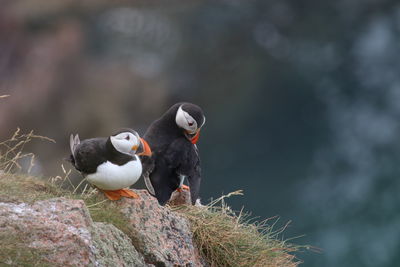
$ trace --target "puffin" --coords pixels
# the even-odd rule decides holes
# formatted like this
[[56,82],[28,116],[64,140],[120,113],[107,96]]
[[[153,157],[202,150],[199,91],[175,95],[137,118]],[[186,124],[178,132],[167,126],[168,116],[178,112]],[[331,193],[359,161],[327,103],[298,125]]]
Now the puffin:
[[86,179],[89,183],[97,188],[105,194],[108,199],[113,200],[118,200],[122,197],[135,198],[140,198],[136,193],[127,188],[136,183],[142,173],[142,165],[139,156],[151,156],[151,149],[145,140],[139,136],[137,132],[131,129],[122,129],[107,138],[93,138],[80,141],[79,136],[71,134],[70,139],[70,145],[71,153],[69,160],[72,164]]
[[[174,191],[190,190],[192,204],[194,205],[199,197],[200,184],[201,180],[201,173],[199,152],[196,144],[199,139],[200,131],[206,120],[203,112],[201,108],[195,104],[184,102],[174,104],[158,119],[151,124],[143,136],[151,148],[152,152],[151,157],[142,157],[143,171],[143,177],[149,193],[156,197],[160,205],[165,205],[168,201]],[[189,182],[189,187],[183,184],[185,179]]]

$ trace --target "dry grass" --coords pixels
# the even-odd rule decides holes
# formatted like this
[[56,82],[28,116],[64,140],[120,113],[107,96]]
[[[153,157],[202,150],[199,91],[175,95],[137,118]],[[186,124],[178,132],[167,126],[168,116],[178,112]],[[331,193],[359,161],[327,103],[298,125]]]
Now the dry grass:
[[286,227],[285,226],[277,230],[273,229],[278,219],[274,218],[260,222],[251,222],[248,216],[241,212],[237,214],[230,209],[226,204],[224,198],[234,195],[242,194],[238,191],[229,194],[218,199],[203,207],[189,206],[177,207],[175,210],[181,213],[190,220],[195,240],[198,247],[212,267],[227,266],[271,267],[295,267],[300,263],[293,254],[299,247],[280,239],[280,236]]
[[28,158],[30,159],[30,164],[27,172],[29,173],[34,165],[35,155],[32,153],[27,153],[23,152],[25,145],[34,139],[38,139],[48,141],[55,143],[53,139],[39,135],[35,135],[32,131],[27,134],[22,134],[19,128],[18,128],[10,139],[0,142],[0,171],[4,173],[14,173],[22,168],[19,162],[23,159]]

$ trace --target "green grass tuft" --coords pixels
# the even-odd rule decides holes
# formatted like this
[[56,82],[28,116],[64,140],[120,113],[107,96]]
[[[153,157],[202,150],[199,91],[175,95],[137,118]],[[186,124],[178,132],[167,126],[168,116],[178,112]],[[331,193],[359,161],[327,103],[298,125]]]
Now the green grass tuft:
[[68,197],[71,195],[71,192],[64,190],[59,187],[55,185],[40,179],[36,177],[26,175],[18,174],[8,174],[4,173],[0,175],[0,202],[23,202],[32,203],[36,201],[41,200],[57,197],[63,196]]

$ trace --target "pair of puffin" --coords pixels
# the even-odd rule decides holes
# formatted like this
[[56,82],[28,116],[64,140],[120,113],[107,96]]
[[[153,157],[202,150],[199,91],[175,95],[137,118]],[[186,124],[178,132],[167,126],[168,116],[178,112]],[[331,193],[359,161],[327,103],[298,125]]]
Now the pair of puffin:
[[[142,138],[134,131],[130,129],[124,129],[107,138],[96,138],[80,141],[78,135],[70,137],[71,155],[69,159],[75,168],[83,174],[87,181],[105,193],[110,200],[117,200],[122,197],[138,198],[137,194],[127,188],[132,185],[143,175],[148,191],[155,197],[161,205],[165,205],[175,190],[190,190],[192,205],[196,202],[199,196],[201,177],[200,160],[196,144],[199,138],[200,131],[205,122],[205,117],[201,108],[193,103],[177,103],[170,108],[158,119],[152,123]],[[191,188],[182,184],[186,178]]]

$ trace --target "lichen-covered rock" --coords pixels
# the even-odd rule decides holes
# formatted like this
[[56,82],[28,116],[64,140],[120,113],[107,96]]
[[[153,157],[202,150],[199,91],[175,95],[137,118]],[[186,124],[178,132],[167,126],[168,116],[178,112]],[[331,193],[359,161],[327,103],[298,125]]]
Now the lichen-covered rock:
[[18,240],[23,240],[25,247],[40,250],[40,255],[53,266],[146,266],[142,258],[131,244],[129,238],[124,234],[113,226],[96,223],[93,222],[83,201],[60,198],[40,201],[30,204],[22,203],[18,204],[12,203],[0,203],[0,235],[15,235]]
[[78,200],[69,200],[62,198],[36,202],[32,205],[24,203],[19,204],[9,203],[0,203],[0,232],[11,233],[23,238],[26,246],[32,248],[45,252],[43,255],[49,262],[57,266],[86,266],[95,261],[89,228],[92,223],[92,221],[83,202]]
[[143,258],[136,250],[133,246],[131,240],[121,231],[114,226],[109,224],[99,223],[94,223],[91,231],[92,235],[93,242],[96,252],[95,250],[96,261],[99,266],[136,266],[140,267],[149,266],[153,266],[145,263]]
[[[160,206],[155,198],[151,196],[144,190],[138,190],[140,199],[130,199],[124,198],[113,203],[115,216],[122,216],[127,223],[123,233],[113,225],[93,221],[87,208],[82,200],[78,200],[63,198],[56,198],[29,203],[0,202],[0,238],[7,238],[7,247],[7,251],[14,251],[15,256],[10,256],[0,253],[0,265],[4,263],[15,266],[24,265],[32,261],[36,262],[34,266],[45,266],[42,262],[52,266],[139,266],[171,266],[175,267],[182,266],[188,267],[206,266],[194,244],[189,222],[185,218],[166,207]],[[183,200],[187,199],[188,192],[183,192],[178,195]],[[21,255],[25,255],[25,259],[21,260]]]
[[188,221],[181,216],[171,211],[169,208],[160,206],[155,198],[150,196],[146,190],[135,191],[140,195],[140,199],[122,199],[119,203],[121,211],[128,220],[133,233],[132,240],[137,250],[142,253],[145,258],[146,262],[159,266],[205,266],[193,242],[192,235]]

